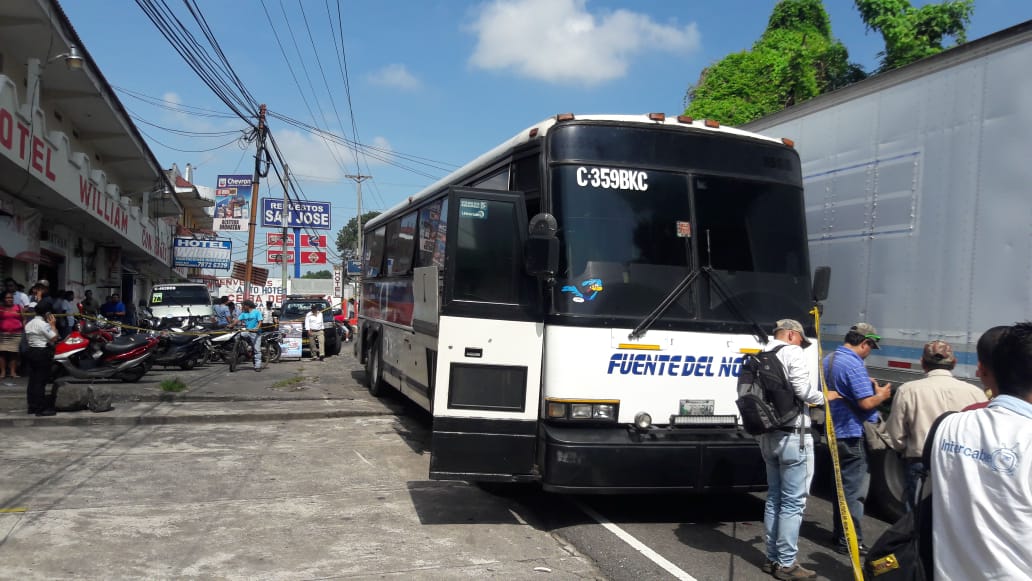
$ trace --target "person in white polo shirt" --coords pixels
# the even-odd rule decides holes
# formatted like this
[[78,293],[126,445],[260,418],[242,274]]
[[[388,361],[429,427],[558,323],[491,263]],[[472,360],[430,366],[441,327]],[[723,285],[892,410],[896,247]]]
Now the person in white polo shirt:
[[324,323],[323,314],[318,303],[312,303],[310,312],[305,316],[304,325],[308,332],[310,354],[312,359],[324,360],[325,352]]
[[935,579],[966,579],[1027,580],[1032,570],[1032,321],[1013,326],[1001,336],[992,353],[992,361],[999,393],[985,408],[953,414],[944,418],[935,434],[930,454],[933,516],[933,562]]

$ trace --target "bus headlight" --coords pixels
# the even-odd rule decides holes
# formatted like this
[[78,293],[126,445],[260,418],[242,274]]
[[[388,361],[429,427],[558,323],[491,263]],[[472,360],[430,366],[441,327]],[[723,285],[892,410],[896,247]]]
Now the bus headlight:
[[619,410],[619,400],[582,400],[560,399],[546,399],[545,412],[546,419],[553,420],[611,422],[617,422]]
[[639,429],[644,430],[649,428],[652,424],[652,419],[649,413],[644,412],[640,412],[635,415],[634,422],[635,426]]

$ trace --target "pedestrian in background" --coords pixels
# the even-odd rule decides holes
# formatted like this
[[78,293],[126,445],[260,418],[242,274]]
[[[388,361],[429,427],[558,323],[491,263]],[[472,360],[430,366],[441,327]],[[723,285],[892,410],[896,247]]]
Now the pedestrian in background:
[[112,293],[104,304],[100,308],[100,314],[110,321],[120,323],[124,322],[126,311],[125,305],[121,302],[120,297],[117,293]]
[[983,409],[949,415],[941,421],[930,447],[930,476],[932,487],[932,542],[935,579],[970,579],[1027,580],[1032,570],[1032,421],[1032,321],[1014,325],[1000,336],[991,356],[993,369],[999,394]]
[[[802,567],[797,560],[799,532],[813,474],[814,458],[809,413],[800,413],[791,423],[777,430],[759,435],[759,445],[766,464],[768,491],[765,504],[764,521],[766,548],[766,563],[761,569],[779,579],[816,579],[816,572]],[[774,338],[766,345],[765,352],[777,349],[775,356],[781,363],[801,410],[805,410],[806,404],[819,405],[824,403],[823,395],[818,385],[811,379],[804,351],[810,344],[799,321],[785,319],[777,322],[774,331]]]
[[228,297],[223,296],[218,299],[217,304],[213,307],[214,321],[215,328],[226,328],[230,323],[230,312],[228,306]]
[[97,301],[93,296],[93,290],[85,290],[84,297],[80,305],[80,309],[81,313],[95,318],[99,312],[99,306]]
[[323,316],[318,303],[312,303],[310,312],[306,314],[304,321],[305,328],[308,332],[310,354],[312,359],[324,360],[325,352],[324,323]]
[[922,456],[928,431],[936,418],[949,411],[959,411],[969,404],[987,401],[984,392],[976,386],[954,378],[952,373],[957,361],[950,344],[944,341],[936,340],[925,344],[920,362],[927,377],[902,384],[894,395],[890,414],[886,426],[889,446],[904,456],[906,464],[904,499],[905,510],[913,511],[916,504],[919,486],[925,472]]
[[[977,363],[976,373],[987,392],[987,397],[992,398],[999,393],[992,361],[992,352],[998,343],[1000,338],[1010,327],[1006,326],[996,326],[983,333],[976,344]],[[967,411],[987,407],[988,401],[968,405],[961,411]]]
[[6,377],[19,378],[18,371],[18,366],[20,362],[20,352],[24,329],[21,306],[15,304],[14,295],[11,291],[4,291],[0,308],[0,355],[4,356],[0,364],[0,380]]
[[[877,407],[891,397],[890,383],[878,384],[869,376],[863,362],[878,346],[880,338],[873,326],[867,323],[858,323],[850,328],[844,339],[844,343],[824,359],[823,365],[829,391],[836,391],[835,395],[828,397],[837,444],[844,495],[853,523],[861,556],[867,555],[867,548],[863,543],[861,523],[870,480],[864,437],[863,422],[875,422],[879,420]],[[833,540],[837,553],[849,554],[838,503],[833,503]]]
[[5,292],[10,292],[14,295],[14,303],[23,309],[28,306],[29,298],[27,294],[23,292],[21,286],[13,278],[8,278],[4,281],[5,289],[4,287]]
[[27,401],[29,414],[40,416],[51,416],[56,414],[54,407],[54,393],[49,399],[46,395],[46,386],[50,377],[53,360],[53,352],[51,347],[59,338],[51,304],[40,301],[36,306],[33,318],[25,325],[25,332],[28,344],[28,349],[25,355],[25,363],[28,368]]

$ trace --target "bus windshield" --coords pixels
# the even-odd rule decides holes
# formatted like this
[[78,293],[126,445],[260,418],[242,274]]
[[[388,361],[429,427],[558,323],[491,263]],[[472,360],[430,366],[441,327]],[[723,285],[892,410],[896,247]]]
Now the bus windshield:
[[647,170],[611,170],[608,184],[598,166],[565,164],[554,169],[553,205],[560,227],[561,257],[555,304],[561,315],[638,319],[651,311],[679,282],[696,269],[708,268],[710,276],[702,276],[675,302],[662,318],[667,323],[690,320],[742,321],[742,316],[766,322],[789,316],[802,317],[808,308],[809,278],[801,187],[762,181]]

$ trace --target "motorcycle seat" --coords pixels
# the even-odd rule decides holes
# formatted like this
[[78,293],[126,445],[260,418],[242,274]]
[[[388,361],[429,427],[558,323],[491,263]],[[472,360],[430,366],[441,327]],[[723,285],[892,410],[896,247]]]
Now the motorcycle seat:
[[122,336],[117,338],[113,341],[105,344],[103,348],[104,353],[113,355],[125,353],[146,344],[149,340],[145,335],[131,335],[129,336]]

